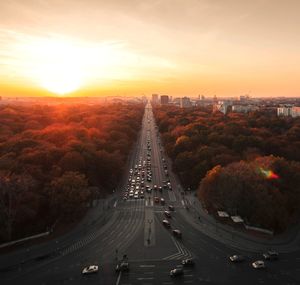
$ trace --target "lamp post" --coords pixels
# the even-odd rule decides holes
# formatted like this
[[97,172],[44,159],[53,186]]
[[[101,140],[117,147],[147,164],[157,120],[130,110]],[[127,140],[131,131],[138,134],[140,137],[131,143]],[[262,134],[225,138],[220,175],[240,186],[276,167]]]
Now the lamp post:
[[151,225],[153,221],[152,219],[149,219],[147,220],[149,225],[148,232],[148,240],[147,238],[148,244],[150,243],[151,229]]

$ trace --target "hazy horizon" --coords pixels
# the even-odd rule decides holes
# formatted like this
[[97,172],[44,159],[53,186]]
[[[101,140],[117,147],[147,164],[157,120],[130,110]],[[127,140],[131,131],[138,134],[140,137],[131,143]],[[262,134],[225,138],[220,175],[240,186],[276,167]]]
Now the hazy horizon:
[[201,93],[206,96],[231,97],[247,94],[253,97],[300,97],[300,64],[300,36],[298,32],[300,21],[298,14],[300,2],[293,0],[284,1],[256,0],[249,2],[234,0],[223,1],[217,0],[164,0],[148,1],[128,0],[94,1],[67,0],[63,1],[14,0],[0,2],[0,96],[6,97],[27,96],[47,96],[57,94],[71,96],[137,96],[155,93],[173,96],[196,96]]

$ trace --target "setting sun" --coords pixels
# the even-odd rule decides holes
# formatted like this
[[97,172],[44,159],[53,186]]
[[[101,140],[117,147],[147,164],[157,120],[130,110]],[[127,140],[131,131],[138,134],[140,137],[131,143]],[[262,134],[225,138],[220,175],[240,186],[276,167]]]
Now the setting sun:
[[29,76],[39,85],[49,91],[59,95],[63,95],[75,91],[81,87],[84,82],[83,65],[84,51],[79,47],[74,44],[62,41],[46,40],[37,40],[24,48],[27,59],[30,59],[30,63]]

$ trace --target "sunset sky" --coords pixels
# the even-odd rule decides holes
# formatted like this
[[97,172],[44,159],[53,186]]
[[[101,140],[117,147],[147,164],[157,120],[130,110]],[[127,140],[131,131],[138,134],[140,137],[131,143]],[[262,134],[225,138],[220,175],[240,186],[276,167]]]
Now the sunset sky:
[[155,93],[177,96],[194,96],[201,94],[208,96],[237,96],[247,93],[254,97],[263,96],[300,96],[300,0],[151,0],[6,0],[0,2],[0,96],[30,96],[60,94],[92,96],[111,95],[148,95]]

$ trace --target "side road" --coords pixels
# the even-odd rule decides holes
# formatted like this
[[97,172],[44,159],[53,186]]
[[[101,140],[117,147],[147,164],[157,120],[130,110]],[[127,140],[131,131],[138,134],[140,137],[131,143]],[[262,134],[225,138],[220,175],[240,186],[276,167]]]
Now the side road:
[[230,226],[217,221],[203,209],[201,204],[197,197],[193,195],[185,195],[185,202],[189,208],[189,212],[185,209],[181,211],[186,220],[196,228],[203,233],[218,241],[240,250],[255,252],[259,252],[267,250],[274,249],[280,252],[291,252],[300,250],[300,231],[299,226],[295,227],[284,234],[268,238],[264,238],[246,233],[235,229]]

